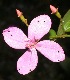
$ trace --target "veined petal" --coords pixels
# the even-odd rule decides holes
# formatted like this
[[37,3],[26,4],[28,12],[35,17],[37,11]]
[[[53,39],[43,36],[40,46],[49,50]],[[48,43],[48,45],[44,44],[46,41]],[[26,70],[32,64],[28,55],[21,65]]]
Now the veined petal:
[[10,27],[8,28],[2,31],[4,32],[2,33],[4,37],[5,42],[11,47],[17,49],[25,49],[26,42],[28,38],[27,37],[23,32],[22,30],[16,27]]
[[18,59],[17,64],[17,69],[19,73],[24,75],[29,73],[35,69],[37,65],[38,61],[38,58],[36,49],[32,48],[32,49],[27,51]]
[[36,46],[36,48],[40,53],[41,51],[41,55],[42,54],[50,60],[54,62],[59,62],[64,60],[65,59],[65,55],[63,50],[61,46],[57,43],[53,41],[48,40],[44,40],[39,42],[38,42]]
[[44,35],[48,33],[51,27],[51,20],[49,16],[47,15],[41,15],[37,17],[32,20],[28,28],[28,38],[32,39],[30,40],[36,39],[40,40]]

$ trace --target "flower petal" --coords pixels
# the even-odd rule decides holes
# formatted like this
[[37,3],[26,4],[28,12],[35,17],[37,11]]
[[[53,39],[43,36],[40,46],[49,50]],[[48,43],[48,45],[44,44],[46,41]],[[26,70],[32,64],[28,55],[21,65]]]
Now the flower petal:
[[53,41],[47,40],[42,40],[44,41],[40,41],[38,44],[37,42],[36,49],[40,52],[46,57],[50,60],[54,62],[59,62],[64,60],[65,59],[65,55],[63,50],[61,46],[57,43]]
[[51,27],[51,20],[49,16],[47,15],[41,15],[37,17],[32,20],[28,28],[28,38],[32,39],[30,40],[36,39],[40,40],[44,35],[48,33]]
[[29,73],[35,69],[37,65],[38,61],[38,58],[36,49],[32,48],[34,49],[32,49],[29,51],[27,51],[18,59],[17,64],[17,69],[19,73],[24,75]]
[[2,31],[4,32],[2,33],[4,37],[5,42],[11,47],[17,49],[25,49],[26,41],[27,41],[27,37],[23,32],[22,30],[16,27],[10,27],[8,28]]

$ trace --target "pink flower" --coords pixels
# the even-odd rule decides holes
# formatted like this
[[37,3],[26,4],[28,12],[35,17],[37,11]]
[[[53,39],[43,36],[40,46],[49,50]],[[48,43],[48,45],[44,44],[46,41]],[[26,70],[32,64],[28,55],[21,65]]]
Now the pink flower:
[[32,71],[36,68],[38,62],[38,58],[36,49],[47,58],[53,62],[59,62],[64,60],[65,59],[65,55],[63,50],[61,46],[57,43],[53,41],[47,40],[39,41],[44,35],[48,33],[51,27],[51,20],[49,16],[47,15],[41,15],[37,17],[32,20],[28,28],[28,39],[27,37],[23,32],[22,30],[16,27],[10,27],[7,29],[3,30],[3,34],[5,42],[11,47],[17,49],[23,49],[28,48],[28,50],[18,59],[17,64],[17,69],[19,73],[24,75],[27,74]]

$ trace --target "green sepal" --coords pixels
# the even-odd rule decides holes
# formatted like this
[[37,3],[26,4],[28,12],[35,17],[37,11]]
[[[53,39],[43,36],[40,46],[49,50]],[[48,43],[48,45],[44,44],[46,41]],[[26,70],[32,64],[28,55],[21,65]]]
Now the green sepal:
[[26,20],[22,14],[20,17],[20,18],[22,21],[23,22],[27,25],[25,26],[28,26],[27,19]]
[[61,19],[61,16],[59,12],[57,11],[55,14],[57,17]]

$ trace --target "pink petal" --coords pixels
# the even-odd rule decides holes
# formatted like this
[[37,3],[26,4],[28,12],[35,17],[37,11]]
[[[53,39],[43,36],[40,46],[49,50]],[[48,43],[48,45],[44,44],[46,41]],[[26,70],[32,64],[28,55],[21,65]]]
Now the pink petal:
[[38,62],[38,58],[36,49],[32,48],[31,51],[32,51],[31,55],[32,53],[31,58],[31,62],[30,60],[31,66],[30,64],[31,70],[32,72],[36,67]]
[[24,34],[22,30],[16,27],[10,27],[7,29],[3,30],[3,33],[2,33],[4,37],[5,42],[11,47],[17,49],[25,49],[26,42],[25,41],[27,40],[27,36]]
[[41,15],[37,17],[32,20],[28,28],[28,38],[32,39],[30,40],[37,39],[41,39],[44,35],[48,33],[51,27],[51,20],[49,16],[47,15]]
[[19,73],[24,75],[29,73],[35,69],[37,65],[38,61],[38,58],[36,49],[32,48],[34,49],[32,49],[29,51],[27,51],[18,59],[17,64],[17,69]]
[[65,59],[65,55],[63,50],[61,46],[57,43],[53,41],[47,40],[42,40],[44,41],[40,41],[38,44],[37,42],[36,49],[40,52],[46,57],[50,60],[54,62],[59,62],[64,60]]

